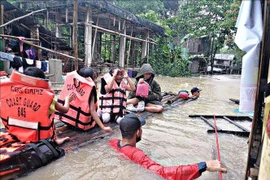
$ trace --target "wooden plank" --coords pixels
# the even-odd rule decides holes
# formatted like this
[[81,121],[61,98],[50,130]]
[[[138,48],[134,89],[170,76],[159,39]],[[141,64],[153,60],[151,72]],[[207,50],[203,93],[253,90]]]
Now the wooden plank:
[[[201,116],[199,117],[203,120],[210,126],[214,129],[214,126],[212,122],[211,121],[207,121],[209,120],[207,119],[203,116]],[[216,127],[218,131],[221,131],[223,129],[220,129],[217,125]]]
[[92,129],[85,131],[78,130],[74,128],[67,128],[67,126],[66,125],[57,128],[58,134],[59,132],[58,137],[70,137],[70,141],[63,143],[60,147],[67,151],[73,150],[91,143],[96,141],[98,139],[103,138],[106,136],[113,135],[111,134],[118,130],[118,124],[116,123],[110,123],[110,125],[109,125],[113,130],[113,132],[106,132],[102,130],[97,126]]
[[[242,121],[246,120],[248,121],[252,121],[252,117],[248,116],[241,116],[225,115],[215,115],[216,118],[223,118],[225,116],[231,119],[232,120],[237,120]],[[212,118],[215,116],[213,115],[204,115],[197,114],[193,115],[189,115],[189,117],[194,118],[202,116],[206,118]]]
[[249,130],[237,123],[228,118],[228,117],[225,116],[222,118],[233,124],[244,131],[249,132],[251,132]]
[[[237,131],[223,130],[217,130],[218,134],[219,133],[231,134],[244,137],[249,137],[249,132],[241,131]],[[214,129],[211,129],[207,130],[207,133],[215,133],[215,130]]]
[[228,99],[236,104],[239,104],[240,102],[240,100],[238,99],[229,98],[231,99]]

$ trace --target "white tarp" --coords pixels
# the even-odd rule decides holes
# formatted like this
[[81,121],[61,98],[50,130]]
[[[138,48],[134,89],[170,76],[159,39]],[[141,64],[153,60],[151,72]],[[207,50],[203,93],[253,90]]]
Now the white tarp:
[[254,111],[254,107],[255,101],[258,72],[259,62],[260,44],[262,36],[262,31],[263,27],[261,5],[260,1],[256,0],[250,0],[246,1],[242,1],[236,25],[237,29],[236,37],[235,38],[235,42],[240,49],[246,52],[242,60],[242,69],[240,89],[240,99],[239,112],[247,112]]

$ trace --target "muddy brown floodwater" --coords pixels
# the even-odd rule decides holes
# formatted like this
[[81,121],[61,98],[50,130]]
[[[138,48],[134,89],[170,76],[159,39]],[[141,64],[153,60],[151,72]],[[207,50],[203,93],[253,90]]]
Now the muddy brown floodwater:
[[[193,86],[197,86],[202,89],[201,96],[198,100],[171,108],[165,111],[161,114],[156,114],[148,118],[145,126],[143,126],[143,134],[142,141],[138,143],[138,147],[144,150],[144,152],[157,162],[166,166],[193,163],[211,159],[215,156],[212,150],[216,147],[215,140],[215,135],[206,133],[207,129],[212,129],[203,121],[196,118],[188,118],[190,114],[241,115],[247,115],[236,113],[237,105],[229,101],[229,98],[239,98],[240,86],[240,76],[224,75],[216,75],[214,76],[205,76],[186,78],[156,77],[163,91],[168,91],[177,92],[182,89],[190,90]],[[121,157],[118,153],[111,149],[107,142],[110,138],[120,137],[120,132],[116,131],[110,136],[68,153],[62,158],[29,174],[25,177],[20,179],[34,180],[38,179],[47,180],[56,180],[77,179],[84,180],[117,179],[122,180],[161,179],[160,177]],[[227,167],[228,173],[223,175],[223,179],[228,180],[235,180],[244,179],[248,149],[247,138],[228,134],[219,134],[219,140],[221,159]],[[198,179],[209,180],[214,180],[219,179],[218,173],[212,173],[206,172]],[[245,122],[244,126],[250,129],[250,122]],[[217,125],[225,126],[217,119]],[[229,129],[234,128],[227,125],[225,125]]]

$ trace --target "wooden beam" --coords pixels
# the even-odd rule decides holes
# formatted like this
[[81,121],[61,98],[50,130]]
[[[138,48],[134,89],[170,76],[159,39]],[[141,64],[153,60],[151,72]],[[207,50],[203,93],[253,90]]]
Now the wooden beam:
[[78,7],[78,0],[73,0],[74,7],[73,10],[73,44],[74,54],[75,60],[74,58],[75,64],[75,70],[78,70],[78,60],[77,62],[78,54],[78,39],[77,35],[78,37],[77,31],[78,33],[78,27],[77,23],[78,17],[77,18],[78,12],[77,13]]
[[[243,137],[248,137],[250,133],[245,131],[238,131],[224,130],[217,130],[218,134],[219,133],[231,134]],[[215,133],[215,130],[214,129],[211,129],[207,130],[207,133]]]
[[85,20],[85,65],[86,67],[90,67],[92,62],[92,54],[91,50],[92,44],[92,28],[91,23],[88,22],[90,22],[92,18],[90,6],[89,8],[88,6]]
[[[93,42],[92,49],[92,53],[91,57],[93,58],[95,48],[96,44],[97,28],[99,23],[99,17],[97,17],[97,24],[96,22],[97,26],[95,28],[95,32]],[[94,27],[94,25],[91,26]]]
[[[96,25],[92,24],[92,27],[96,29],[97,29],[97,31],[103,32],[111,34],[124,36],[129,39],[140,42],[146,42],[157,45],[156,41],[155,41],[152,39],[148,37],[146,40],[138,38],[137,38],[127,35],[124,34],[116,31],[111,30],[98,26],[99,23],[96,23]],[[79,22],[76,24],[81,25],[85,25],[85,22]],[[61,26],[67,25],[65,24],[57,24]],[[72,26],[72,23],[71,24]]]
[[[118,63],[121,68],[124,68],[125,62],[126,45],[126,37],[124,36],[120,36],[120,40],[119,51],[119,61]],[[124,27],[123,32],[123,34],[126,34],[126,27]],[[123,26],[125,23],[124,21]]]
[[[61,53],[60,52],[49,49],[46,48],[38,45],[36,45],[31,42],[24,40],[23,43],[27,44],[34,47],[44,50],[49,52],[63,56],[69,58],[74,59],[76,58],[67,54]],[[10,37],[5,37],[9,39],[19,40],[19,37],[12,36]],[[78,58],[79,61],[83,61],[83,59]],[[2,38],[3,34],[0,34],[0,38],[1,36]],[[5,34],[4,37],[5,36],[6,36]]]
[[[10,38],[13,39],[18,39],[18,37],[16,36],[7,35],[3,34],[0,34],[0,37],[5,37],[3,38],[10,39]],[[40,40],[32,38],[24,38],[24,40],[29,41],[40,41]]]
[[116,45],[116,36],[115,35],[111,35],[112,40],[111,43],[111,59],[110,60],[114,63],[115,63],[115,59]]
[[233,124],[244,131],[249,132],[251,132],[249,130],[237,123],[228,118],[228,117],[225,116],[222,118]]
[[148,40],[144,40],[139,38],[133,37],[130,36],[125,34],[110,30],[109,30],[105,28],[104,28],[94,25],[91,26],[94,27],[100,30],[100,31],[108,33],[117,35],[124,36],[129,39],[136,41],[143,42],[147,42],[157,45],[155,42],[152,42]]
[[[129,61],[129,60],[131,48],[132,41],[130,40],[128,49],[127,60],[126,64],[128,67]],[[134,35],[133,34],[133,26],[132,28],[131,35],[130,36]]]
[[[0,21],[1,25],[4,21],[4,5],[1,5],[0,8],[1,8],[0,12],[1,10],[0,14],[1,12],[0,17],[1,18]],[[0,47],[2,50],[3,51],[5,51],[5,41],[3,37],[1,41],[2,47]],[[4,28],[2,28],[4,27],[0,28],[2,34],[4,34]]]
[[7,25],[19,20],[29,16],[35,13],[40,12],[45,10],[47,9],[43,9],[35,11],[34,11],[25,15],[14,19],[0,26],[1,27],[5,27]]
[[[210,121],[204,117],[202,116],[199,117],[204,121],[210,126],[214,129],[215,129],[214,124]],[[223,130],[221,129],[220,128],[216,126],[217,130],[219,131]]]

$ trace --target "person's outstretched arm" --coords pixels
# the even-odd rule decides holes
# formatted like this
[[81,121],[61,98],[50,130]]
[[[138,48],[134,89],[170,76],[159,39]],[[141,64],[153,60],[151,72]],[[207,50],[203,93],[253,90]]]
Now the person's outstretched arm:
[[157,163],[151,159],[146,155],[145,155],[143,151],[139,150],[140,151],[135,152],[132,157],[129,157],[132,161],[141,165],[145,168],[161,176],[166,179],[175,179],[179,180],[194,179],[198,178],[204,171],[215,172],[221,171],[222,172],[226,173],[227,171],[225,167],[217,160],[210,160],[210,161],[193,164],[188,165],[172,166],[165,167]]

